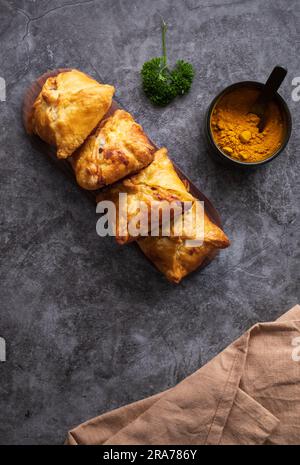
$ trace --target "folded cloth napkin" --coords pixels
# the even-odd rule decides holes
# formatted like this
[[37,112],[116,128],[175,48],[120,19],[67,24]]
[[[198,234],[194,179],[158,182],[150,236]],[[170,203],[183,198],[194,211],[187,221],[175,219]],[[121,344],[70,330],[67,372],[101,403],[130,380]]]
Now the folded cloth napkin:
[[154,445],[243,444],[300,444],[300,306],[298,305],[274,322],[257,324],[207,364],[173,388],[148,398],[120,408],[85,422],[68,433],[66,444],[97,444],[114,445],[141,444]]

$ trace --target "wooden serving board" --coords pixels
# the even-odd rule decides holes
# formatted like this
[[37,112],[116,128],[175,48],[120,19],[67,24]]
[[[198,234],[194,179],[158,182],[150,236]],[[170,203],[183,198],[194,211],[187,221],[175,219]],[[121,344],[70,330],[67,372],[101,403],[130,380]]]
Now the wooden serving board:
[[[81,188],[77,183],[70,159],[58,159],[56,155],[56,148],[48,144],[35,135],[29,135],[32,145],[42,153],[50,157],[53,162],[73,181],[80,191],[81,191],[95,203],[99,190],[91,191]],[[35,80],[25,92],[22,111],[23,121],[26,132],[28,132],[28,123],[31,112],[32,106],[40,92],[44,84],[49,77],[58,75],[61,72],[70,71],[70,68],[61,68],[47,72]],[[205,212],[214,223],[222,229],[222,226],[220,217],[217,211],[211,202],[180,169],[173,161],[174,168],[181,179],[189,184],[189,190],[192,195],[204,203]],[[103,119],[113,114],[117,109],[122,108],[114,99],[111,106]],[[206,258],[198,269],[203,268],[209,264],[218,253],[218,249],[216,249],[213,254]],[[157,147],[150,138],[151,143],[157,148]],[[140,252],[145,256],[142,251]]]

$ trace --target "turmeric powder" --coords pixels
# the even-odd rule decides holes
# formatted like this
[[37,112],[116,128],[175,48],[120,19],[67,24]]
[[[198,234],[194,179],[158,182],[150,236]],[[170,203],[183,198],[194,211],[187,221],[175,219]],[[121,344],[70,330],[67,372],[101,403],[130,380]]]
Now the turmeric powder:
[[213,111],[211,119],[211,128],[214,140],[220,149],[226,154],[232,158],[245,162],[251,163],[260,161],[270,157],[281,145],[284,138],[285,129],[281,113],[277,104],[273,101],[268,105],[267,121],[264,130],[260,133],[258,127],[259,117],[253,113],[249,113],[251,107],[256,100],[259,94],[259,90],[253,87],[240,87],[224,95],[217,103]]

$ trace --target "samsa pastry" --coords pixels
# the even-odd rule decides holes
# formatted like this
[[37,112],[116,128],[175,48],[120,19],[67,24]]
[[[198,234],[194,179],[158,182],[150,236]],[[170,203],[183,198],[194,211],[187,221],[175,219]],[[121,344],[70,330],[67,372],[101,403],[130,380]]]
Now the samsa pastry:
[[[153,237],[147,237],[139,240],[138,244],[144,253],[165,276],[172,282],[178,283],[187,275],[198,268],[207,259],[212,259],[216,254],[217,250],[228,247],[230,243],[227,237],[223,231],[211,221],[201,206],[197,211],[195,201],[191,210],[187,211],[187,221],[184,225],[182,233],[180,237]],[[196,227],[196,213],[203,215],[199,222],[200,228]],[[182,217],[175,219],[174,228],[177,222],[182,221]],[[201,229],[201,234],[198,233]]]
[[57,158],[67,158],[84,142],[87,137],[94,129],[106,113],[111,105],[114,92],[114,87],[109,85],[104,85],[99,83],[82,72],[75,70],[70,70],[48,78],[45,83],[39,95],[33,105],[28,125],[28,131],[37,135],[46,142],[57,147]]
[[153,159],[155,149],[143,131],[142,127],[136,123],[132,116],[124,110],[117,110],[114,114],[101,123],[98,129],[86,141],[78,150],[74,156],[73,166],[78,184],[82,187],[89,190],[94,190],[113,183],[128,175],[139,171],[150,163]]
[[189,193],[186,187],[177,174],[171,161],[168,156],[166,147],[155,152],[153,162],[137,174],[125,179],[100,193],[97,197],[97,202],[111,200],[116,207],[116,215],[112,215],[110,222],[117,241],[121,244],[134,240],[141,236],[147,236],[150,232],[159,228],[163,222],[173,218],[182,214],[183,208],[187,209],[191,208],[193,200],[193,196]]

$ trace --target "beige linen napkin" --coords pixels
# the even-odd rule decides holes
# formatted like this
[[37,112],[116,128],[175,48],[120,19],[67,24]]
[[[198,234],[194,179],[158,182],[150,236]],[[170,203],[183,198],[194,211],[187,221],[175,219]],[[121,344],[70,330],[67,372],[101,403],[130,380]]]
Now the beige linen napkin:
[[273,323],[257,324],[208,363],[172,389],[99,416],[84,423],[69,432],[65,444],[103,444],[110,445],[145,444],[149,445],[170,444],[183,445],[214,444],[300,444],[300,306],[297,305]]

